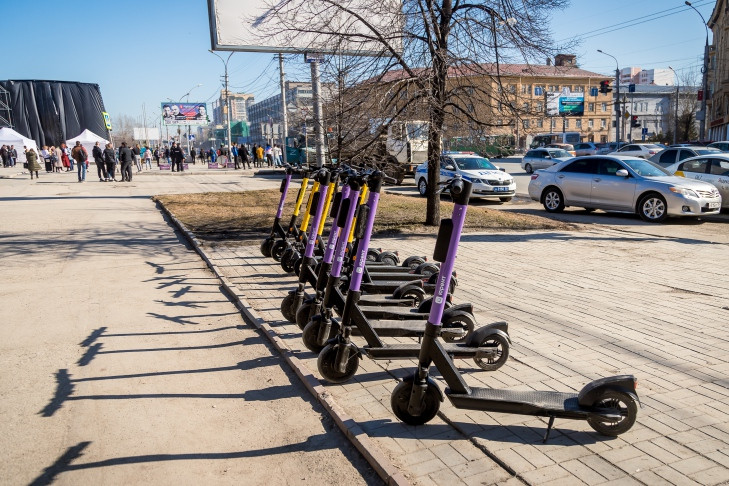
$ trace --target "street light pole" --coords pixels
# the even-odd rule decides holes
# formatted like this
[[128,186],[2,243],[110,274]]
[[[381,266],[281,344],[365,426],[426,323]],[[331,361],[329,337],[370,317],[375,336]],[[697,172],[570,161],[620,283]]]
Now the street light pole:
[[620,105],[620,72],[618,60],[614,56],[603,51],[599,49],[596,51],[610,57],[614,59],[616,63],[616,97],[615,95],[616,103],[616,142],[619,146],[615,149],[619,148],[620,139],[621,135],[621,122],[620,118],[621,114]]
[[674,123],[673,144],[677,144],[678,122],[678,116],[679,94],[679,80],[677,74],[674,69],[670,66],[667,67],[673,72],[676,79],[676,94]]
[[708,94],[708,65],[709,45],[708,40],[709,36],[708,31],[708,26],[703,16],[689,1],[685,1],[685,4],[693,9],[700,17],[705,28],[706,32],[704,54],[702,72],[702,88],[701,111],[701,117],[699,120],[699,141],[703,141],[705,138],[706,105],[706,101]]
[[[202,84],[197,84],[188,90],[188,92],[179,99],[186,98],[186,102],[189,102],[189,96],[192,90],[193,90],[198,87],[202,87]],[[189,131],[189,123],[187,126],[187,153],[189,156],[190,152],[190,148]]]
[[213,54],[217,57],[223,62],[224,66],[224,72],[225,94],[224,100],[226,117],[226,124],[227,142],[226,146],[230,149],[232,141],[230,122],[229,92],[228,81],[228,63],[234,52],[230,53],[226,60],[223,60],[223,58],[212,50],[208,51]]

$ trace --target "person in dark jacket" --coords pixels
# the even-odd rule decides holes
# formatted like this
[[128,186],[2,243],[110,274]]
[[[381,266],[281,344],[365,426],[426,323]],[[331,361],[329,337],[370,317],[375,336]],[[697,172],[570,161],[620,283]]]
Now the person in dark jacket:
[[251,167],[250,155],[247,148],[245,144],[241,144],[239,151],[239,154],[241,158],[242,164],[242,166],[244,169],[247,163],[249,170]]
[[25,152],[29,173],[30,171],[31,181],[33,178],[33,173],[35,173],[35,178],[38,179],[39,175],[38,173],[41,168],[38,160],[38,156],[32,147]]
[[115,177],[116,155],[111,143],[107,143],[103,152],[103,159],[105,166],[106,181],[116,181]]
[[184,171],[184,160],[185,156],[181,148],[177,144],[173,142],[172,146],[170,150],[170,156],[172,160],[172,171],[175,171],[175,167],[178,172]]
[[132,165],[134,161],[134,157],[132,152],[127,146],[126,142],[123,142],[119,151],[119,159],[121,166],[122,182],[132,182]]
[[191,160],[193,164],[196,164],[196,159],[197,153],[195,149],[193,148],[191,148],[190,153]]
[[97,141],[94,146],[92,150],[92,154],[95,163],[97,167],[97,174],[99,178],[100,182],[104,182],[109,179],[107,178],[103,157],[103,153],[99,145],[99,142]]

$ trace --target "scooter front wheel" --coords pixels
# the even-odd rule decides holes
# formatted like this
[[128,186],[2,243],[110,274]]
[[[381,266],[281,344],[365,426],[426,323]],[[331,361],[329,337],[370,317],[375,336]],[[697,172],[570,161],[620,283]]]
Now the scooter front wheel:
[[428,277],[439,272],[440,268],[436,265],[432,263],[428,262],[424,262],[416,267],[413,272]]
[[470,313],[463,311],[457,311],[448,315],[446,319],[442,323],[442,330],[451,329],[462,329],[465,331],[465,335],[460,338],[451,337],[446,334],[442,336],[443,341],[448,342],[464,342],[470,337],[474,330],[475,326],[475,318]]
[[391,407],[395,416],[403,422],[409,425],[421,425],[426,423],[433,419],[438,413],[440,405],[440,393],[436,384],[428,379],[427,388],[423,397],[422,412],[418,415],[412,415],[408,410],[411,395],[414,381],[411,376],[397,385],[393,391],[391,397]]
[[341,344],[328,344],[319,354],[317,362],[317,367],[321,375],[328,381],[332,383],[343,383],[347,381],[355,375],[359,365],[360,358],[358,353],[350,353],[345,372],[341,374],[336,368],[336,363],[338,348]]
[[296,312],[296,323],[299,328],[303,331],[306,326],[310,320],[311,314],[312,305],[313,305],[311,301],[305,301],[299,308]]
[[[321,319],[314,319],[309,321],[303,329],[302,338],[304,346],[311,351],[318,354],[323,350],[325,346],[319,345],[317,341],[321,325]],[[332,325],[327,341],[332,338],[337,331],[336,327]]]
[[402,264],[403,267],[408,268],[411,270],[415,270],[418,266],[426,262],[424,258],[417,256],[411,256],[407,258],[406,258],[404,262]]
[[281,312],[285,319],[292,323],[296,322],[296,315],[297,309],[294,308],[296,297],[296,292],[292,291],[286,295],[282,301],[280,308]]
[[386,251],[381,253],[377,257],[377,261],[390,266],[397,266],[399,263],[399,259],[397,255],[392,252]]
[[602,435],[609,436],[617,436],[629,430],[635,423],[637,416],[637,406],[635,400],[629,394],[622,392],[608,389],[603,391],[593,405],[593,408],[607,410],[619,414],[621,418],[617,420],[610,420],[600,416],[599,414],[589,416],[587,420],[589,425],[596,431]]
[[260,250],[263,256],[268,257],[272,256],[271,255],[271,249],[274,243],[274,239],[271,237],[266,237],[268,238],[264,239],[262,243],[261,242]]
[[271,248],[271,256],[275,261],[280,262],[283,255],[286,250],[289,246],[288,242],[284,240],[277,240]]
[[[488,335],[479,345],[479,353],[473,359],[476,364],[482,369],[486,371],[495,371],[504,365],[508,358],[509,354],[509,344],[506,338],[498,334]],[[483,347],[483,352],[480,351]]]
[[294,266],[295,262],[300,256],[298,251],[292,247],[289,247],[284,253],[281,259],[280,263],[283,270],[288,273],[292,273],[294,270]]

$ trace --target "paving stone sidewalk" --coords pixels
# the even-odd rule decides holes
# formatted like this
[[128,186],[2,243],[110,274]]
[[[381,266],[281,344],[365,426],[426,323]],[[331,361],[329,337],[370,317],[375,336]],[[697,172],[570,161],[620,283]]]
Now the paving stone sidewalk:
[[[637,375],[642,406],[634,429],[616,439],[595,434],[586,422],[557,419],[549,442],[542,444],[547,419],[525,416],[458,410],[445,401],[438,417],[425,426],[414,427],[401,424],[390,411],[390,394],[399,378],[413,371],[414,362],[363,360],[355,379],[343,385],[325,385],[337,402],[368,434],[409,480],[416,484],[633,484],[719,484],[729,480],[729,328],[729,250],[728,246],[602,229],[568,233],[532,232],[463,235],[457,266],[459,286],[454,300],[474,303],[479,324],[507,320],[513,343],[509,362],[497,372],[483,372],[471,361],[456,361],[470,385],[525,390],[577,390],[595,378],[628,372]],[[298,327],[283,320],[278,308],[287,291],[295,288],[295,277],[285,274],[277,263],[260,255],[257,243],[232,246],[206,246],[202,249],[236,287],[239,296],[270,322],[294,353],[316,374],[316,356],[304,348]],[[400,255],[430,255],[434,238],[382,239],[372,244],[400,250]]]

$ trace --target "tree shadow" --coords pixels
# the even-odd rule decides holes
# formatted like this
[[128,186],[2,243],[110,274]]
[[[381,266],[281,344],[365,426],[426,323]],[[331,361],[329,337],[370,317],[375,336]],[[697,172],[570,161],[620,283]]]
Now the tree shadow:
[[217,332],[235,329],[242,330],[247,328],[243,325],[237,325],[235,326],[228,326],[211,329],[181,331],[151,332],[135,333],[126,333],[104,334],[108,327],[101,327],[95,330],[83,341],[79,345],[83,347],[91,346],[99,337],[123,337],[146,336],[178,335],[183,334],[199,334]]
[[173,351],[185,351],[198,350],[217,349],[243,345],[247,342],[245,341],[237,341],[225,343],[195,346],[152,348],[126,349],[102,351],[103,343],[96,343],[88,347],[87,351],[78,360],[77,365],[82,366],[86,366],[99,355],[104,354],[114,354],[137,353],[150,352]]

